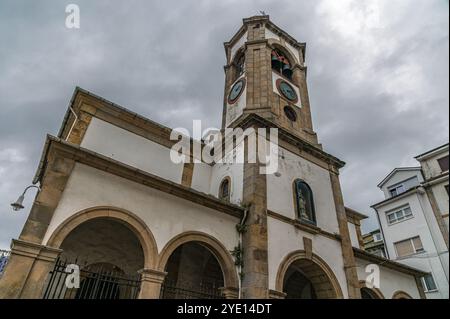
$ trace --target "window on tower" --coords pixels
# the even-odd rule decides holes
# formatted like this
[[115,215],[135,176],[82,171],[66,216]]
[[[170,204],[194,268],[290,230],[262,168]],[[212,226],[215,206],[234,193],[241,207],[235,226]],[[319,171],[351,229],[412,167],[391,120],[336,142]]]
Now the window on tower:
[[222,200],[230,201],[230,180],[227,176],[226,178],[224,178],[220,185],[219,192],[219,198]]
[[290,62],[288,58],[280,51],[276,49],[273,49],[271,55],[271,61],[272,69],[281,74],[287,78],[291,80],[292,78],[293,72],[291,68],[292,67]]
[[297,217],[301,220],[315,225],[316,223],[315,209],[314,205],[313,194],[311,189],[308,184],[298,178],[294,183],[295,199]]

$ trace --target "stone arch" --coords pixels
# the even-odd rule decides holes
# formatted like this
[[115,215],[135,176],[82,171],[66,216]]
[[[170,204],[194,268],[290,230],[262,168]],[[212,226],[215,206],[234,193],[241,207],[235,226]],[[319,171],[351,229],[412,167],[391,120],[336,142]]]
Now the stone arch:
[[374,299],[385,299],[385,298],[383,294],[379,288],[370,288],[366,287],[366,282],[362,280],[358,283],[360,283],[360,287],[361,291],[364,289],[368,291],[372,295],[374,296]]
[[234,55],[230,57],[230,65],[231,65],[236,62],[236,58],[239,58],[241,54],[245,54],[245,44],[243,45],[238,49],[234,52]]
[[[276,290],[282,292],[286,273],[291,265],[297,262],[302,262],[308,265],[311,270],[304,273],[311,281],[313,285],[316,284],[324,288],[328,292],[321,294],[320,291],[317,295],[318,298],[327,298],[342,299],[343,295],[342,290],[334,273],[324,260],[315,254],[308,256],[304,250],[298,250],[287,255],[280,264],[276,278]],[[320,272],[320,276],[316,276],[312,275],[312,271],[316,271]],[[322,277],[326,278],[325,282],[318,282],[320,278],[325,279]]]
[[136,236],[141,244],[144,255],[144,260],[145,268],[153,269],[157,265],[158,251],[156,242],[152,233],[143,220],[134,214],[126,210],[119,208],[102,206],[100,207],[94,207],[83,210],[71,216],[61,223],[53,232],[47,242],[48,246],[59,248],[65,239],[75,228],[88,221],[100,218],[111,219],[121,223],[133,232]]
[[215,238],[205,233],[193,231],[189,231],[180,234],[171,239],[162,250],[159,256],[158,270],[163,272],[169,259],[169,258],[176,249],[180,246],[187,243],[192,242],[198,243],[210,251],[216,258],[222,270],[224,279],[224,283],[227,288],[237,288],[239,284],[233,259],[227,249]]
[[[240,78],[241,78],[244,72],[245,68],[245,58],[246,60],[245,53],[245,44],[238,49],[230,59],[230,63],[229,65],[231,68],[231,82],[233,83]],[[242,72],[239,72],[239,61],[242,57],[243,59],[243,66]]]
[[394,292],[394,293],[392,297],[392,299],[413,299],[409,294],[403,291],[398,291]]

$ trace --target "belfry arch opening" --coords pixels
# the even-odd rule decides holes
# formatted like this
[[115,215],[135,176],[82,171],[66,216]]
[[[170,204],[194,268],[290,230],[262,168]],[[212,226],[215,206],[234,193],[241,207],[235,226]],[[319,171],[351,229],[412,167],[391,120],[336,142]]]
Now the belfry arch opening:
[[283,291],[286,295],[286,299],[334,299],[339,297],[337,292],[331,280],[325,271],[317,264],[313,261],[308,259],[298,259],[290,264],[285,273],[283,281]]
[[272,70],[276,71],[277,73],[281,74],[290,80],[292,80],[293,73],[292,68],[293,65],[292,62],[283,51],[277,48],[274,48],[271,52],[271,62]]
[[166,299],[203,299],[222,298],[221,293],[221,288],[224,287],[224,278],[222,269],[216,257],[210,250],[200,243],[194,242],[188,242],[177,247],[169,257],[164,271],[168,272],[161,290],[161,298]]

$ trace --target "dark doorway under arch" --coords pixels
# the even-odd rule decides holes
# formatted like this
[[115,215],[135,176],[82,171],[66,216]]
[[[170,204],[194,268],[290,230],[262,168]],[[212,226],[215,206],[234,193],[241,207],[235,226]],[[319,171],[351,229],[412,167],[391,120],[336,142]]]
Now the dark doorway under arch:
[[286,299],[328,299],[337,298],[337,294],[329,277],[322,268],[311,260],[305,259],[300,259],[293,262],[288,268],[284,276],[283,283],[283,290],[286,294]]
[[[138,271],[144,268],[144,253],[138,237],[124,223],[109,218],[99,217],[84,222],[77,226],[65,237],[60,246],[63,251],[53,270],[51,271],[47,280],[47,286],[44,293],[44,298],[53,299],[132,299],[137,298],[140,287],[140,276]],[[77,276],[73,266],[78,269],[79,277],[79,287],[68,287],[65,283],[68,276]],[[72,272],[67,271],[67,266],[71,267]]]
[[221,298],[220,288],[224,287],[224,279],[221,267],[217,259],[209,249],[199,243],[193,242],[189,242],[178,247],[169,258],[165,270],[167,273],[162,289],[161,294],[162,299],[198,299]]

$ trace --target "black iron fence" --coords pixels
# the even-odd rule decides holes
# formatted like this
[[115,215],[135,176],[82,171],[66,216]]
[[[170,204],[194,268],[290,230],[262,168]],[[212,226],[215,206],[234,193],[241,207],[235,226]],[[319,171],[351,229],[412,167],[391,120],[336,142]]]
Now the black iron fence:
[[204,284],[200,283],[199,285],[181,284],[173,283],[175,282],[165,281],[161,287],[161,291],[160,298],[163,299],[224,299],[219,288],[223,285],[219,286],[213,283],[211,284]]
[[72,288],[74,282],[72,280],[75,273],[72,271],[71,263],[57,259],[54,269],[50,272],[43,297],[45,299],[136,299],[139,293],[141,280],[139,275],[128,275],[112,270],[102,268],[95,270],[79,269],[79,287]]

